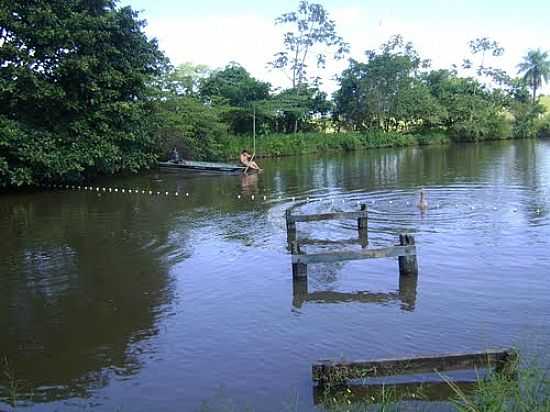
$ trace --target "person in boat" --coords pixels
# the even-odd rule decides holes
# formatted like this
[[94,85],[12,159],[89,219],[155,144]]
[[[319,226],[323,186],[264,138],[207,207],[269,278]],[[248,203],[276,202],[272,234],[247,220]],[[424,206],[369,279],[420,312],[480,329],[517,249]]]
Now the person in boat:
[[171,153],[171,155],[170,160],[174,163],[179,163],[180,158],[176,147],[174,147]]
[[248,169],[258,170],[258,171],[262,170],[254,160],[253,162],[252,156],[247,150],[243,150],[240,155],[240,163],[244,166],[250,168]]

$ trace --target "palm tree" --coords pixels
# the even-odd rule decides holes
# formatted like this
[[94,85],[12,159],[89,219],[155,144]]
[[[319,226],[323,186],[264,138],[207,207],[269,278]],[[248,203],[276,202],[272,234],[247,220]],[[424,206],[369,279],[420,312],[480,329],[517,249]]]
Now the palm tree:
[[529,50],[527,55],[524,57],[522,62],[518,65],[519,73],[523,73],[523,80],[533,89],[533,104],[536,100],[536,93],[538,88],[542,87],[543,79],[546,83],[550,77],[550,60],[548,52],[539,49],[535,50]]

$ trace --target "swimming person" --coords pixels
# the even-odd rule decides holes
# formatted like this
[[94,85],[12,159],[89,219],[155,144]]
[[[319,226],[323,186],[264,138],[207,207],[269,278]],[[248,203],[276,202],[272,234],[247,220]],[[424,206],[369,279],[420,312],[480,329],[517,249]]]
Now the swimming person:
[[259,170],[263,170],[258,166],[256,162],[252,160],[252,155],[246,150],[242,150],[241,154],[240,155],[240,163],[245,166],[251,169],[261,171]]
[[428,207],[428,203],[427,198],[426,198],[424,189],[421,189],[420,192],[420,197],[419,201],[417,205],[418,208],[423,211],[427,209]]

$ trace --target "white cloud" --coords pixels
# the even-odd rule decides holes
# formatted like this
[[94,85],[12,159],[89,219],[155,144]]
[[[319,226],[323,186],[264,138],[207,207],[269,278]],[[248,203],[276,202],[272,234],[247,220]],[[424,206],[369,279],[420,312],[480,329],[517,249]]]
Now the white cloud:
[[[379,15],[369,14],[367,7],[337,7],[330,12],[336,22],[338,31],[352,46],[350,57],[362,60],[366,49],[377,48],[393,34],[402,34],[406,40],[412,41],[423,57],[430,58],[434,67],[439,68],[461,63],[463,58],[468,56],[467,42],[475,37],[487,36],[499,41],[506,50],[505,55],[490,62],[505,69],[512,75],[516,75],[516,67],[529,46],[541,47],[542,38],[550,38],[550,29],[545,35],[535,28],[509,27],[496,21],[487,22],[481,26],[477,20],[468,21],[448,19],[433,21],[418,21],[404,20],[390,13]],[[282,28],[274,25],[272,19],[253,14],[238,15],[213,15],[201,18],[180,17],[150,18],[147,32],[158,39],[160,46],[175,64],[187,62],[206,64],[212,67],[221,67],[231,61],[239,62],[256,77],[269,81],[277,87],[288,87],[289,79],[280,72],[268,70],[267,63],[282,46]],[[329,64],[324,74],[326,91],[333,91],[337,85],[329,78],[344,69],[347,63],[340,61]],[[549,92],[550,84],[544,91]]]
[[235,16],[211,16],[199,19],[181,18],[173,18],[150,21],[147,32],[158,39],[160,46],[175,65],[187,62],[198,64],[205,64],[214,68],[222,67],[233,60],[240,63],[256,77],[281,85],[285,82],[285,77],[280,74],[271,72],[267,69],[267,64],[280,46],[280,32],[273,26],[273,21],[254,15],[240,15]]

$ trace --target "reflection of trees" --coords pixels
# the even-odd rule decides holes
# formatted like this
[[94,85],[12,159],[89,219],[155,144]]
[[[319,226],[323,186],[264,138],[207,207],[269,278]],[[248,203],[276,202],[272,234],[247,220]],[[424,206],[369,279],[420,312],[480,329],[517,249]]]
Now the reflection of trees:
[[550,162],[541,148],[543,144],[535,140],[527,140],[513,146],[513,151],[506,165],[508,173],[503,175],[510,179],[514,179],[520,182],[522,186],[529,189],[527,193],[530,197],[525,201],[521,202],[527,221],[531,224],[536,223],[540,218],[548,213],[545,207],[547,197],[550,193],[548,189],[547,179],[550,177]]
[[2,331],[0,342],[0,356],[7,357],[17,379],[25,383],[25,391],[32,392],[32,400],[48,400],[75,395],[84,396],[90,388],[106,385],[111,374],[105,368],[110,368],[117,374],[128,375],[136,373],[140,366],[138,343],[156,334],[156,321],[170,299],[166,255],[183,247],[185,228],[178,228],[179,238],[172,240],[169,204],[140,198],[122,199],[119,195],[99,196],[94,193],[45,193],[29,197],[20,195],[2,200],[0,223],[4,234],[0,242],[0,271],[0,323]]
[[[466,144],[418,148],[418,147],[379,149],[368,150],[342,155],[333,155],[319,158],[307,156],[278,160],[276,166],[278,170],[276,186],[281,192],[302,193],[306,190],[314,189],[320,191],[335,189],[346,191],[363,190],[374,190],[384,187],[398,187],[402,188],[435,185],[451,184],[462,178],[480,178],[486,169],[493,167],[506,153],[509,143],[490,143],[486,144]],[[269,172],[274,162],[264,161],[267,174],[260,180],[269,181]]]
[[251,195],[256,193],[258,190],[258,174],[253,172],[250,174],[244,174],[244,173],[240,175],[241,189],[243,194]]

